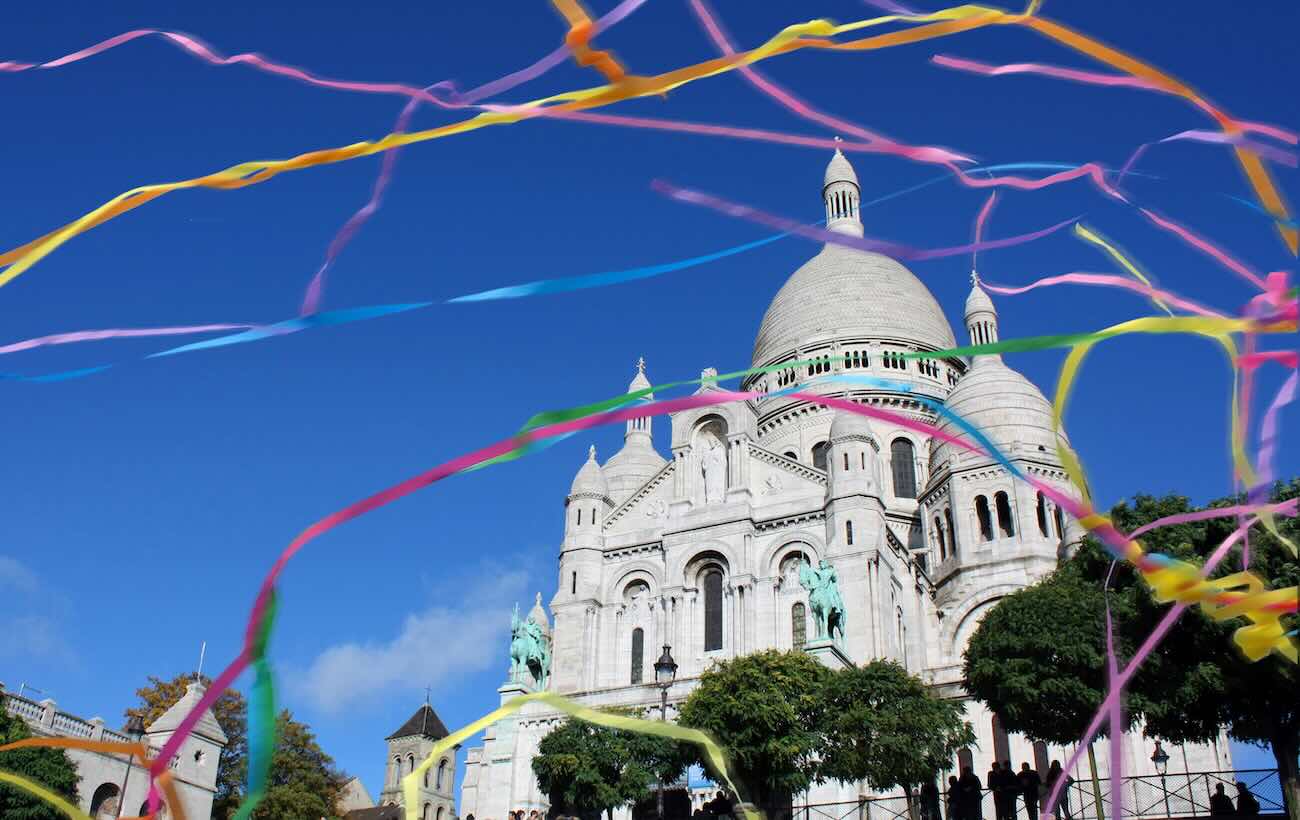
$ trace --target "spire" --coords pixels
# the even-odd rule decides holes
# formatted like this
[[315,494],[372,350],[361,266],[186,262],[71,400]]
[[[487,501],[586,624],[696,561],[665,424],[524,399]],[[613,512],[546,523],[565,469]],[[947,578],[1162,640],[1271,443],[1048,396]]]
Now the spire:
[[[992,344],[999,340],[997,313],[993,302],[981,286],[978,272],[972,269],[971,276],[972,287],[965,304],[964,316],[972,345]],[[972,366],[978,366],[986,362],[1001,362],[1001,354],[987,354],[975,357]]]
[[[649,444],[652,437],[652,421],[649,417],[629,419],[626,423],[625,440],[628,444],[635,442]],[[635,393],[649,389],[651,385],[645,371],[646,362],[642,356],[637,359],[637,371],[628,387],[628,393]],[[638,403],[653,401],[654,397],[653,393],[648,393],[638,399]]]
[[[829,230],[856,236],[864,236],[859,214],[860,190],[857,177],[852,166],[837,145],[837,147],[825,171],[822,195],[826,210],[826,225]],[[838,136],[835,139],[837,143],[842,142]]]

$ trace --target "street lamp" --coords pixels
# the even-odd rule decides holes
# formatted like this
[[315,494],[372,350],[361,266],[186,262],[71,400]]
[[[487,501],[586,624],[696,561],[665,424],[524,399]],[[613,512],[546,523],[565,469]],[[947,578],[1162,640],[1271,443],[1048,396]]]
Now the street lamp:
[[[139,715],[132,715],[125,728],[125,732],[131,743],[139,743],[145,732],[145,726],[142,719]],[[118,801],[117,817],[122,817],[123,809],[126,799],[126,790],[132,763],[133,755],[128,751],[127,760],[127,766],[124,775]]]
[[1169,802],[1169,793],[1167,788],[1166,779],[1167,768],[1169,757],[1162,747],[1161,742],[1157,739],[1151,759],[1160,777],[1166,812],[1166,818],[1172,817]]
[[[669,689],[675,680],[678,667],[671,655],[670,646],[666,644],[663,647],[663,653],[654,665],[656,684],[661,688],[661,721],[666,722],[667,699]],[[664,819],[664,785],[662,775],[659,779],[657,801],[657,816],[660,820]]]

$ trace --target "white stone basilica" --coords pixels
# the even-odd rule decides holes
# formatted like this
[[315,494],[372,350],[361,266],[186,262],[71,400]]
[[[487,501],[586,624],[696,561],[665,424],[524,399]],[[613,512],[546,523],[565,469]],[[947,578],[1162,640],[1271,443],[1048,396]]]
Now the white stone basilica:
[[[557,590],[550,602],[554,631],[539,601],[531,616],[546,629],[552,645],[549,689],[592,706],[645,706],[657,718],[659,701],[652,665],[666,644],[680,668],[669,694],[669,720],[712,662],[767,648],[804,648],[831,665],[892,658],[947,696],[961,698],[962,651],[983,614],[1002,597],[1048,574],[1083,531],[1061,511],[994,461],[886,422],[832,411],[802,398],[780,396],[671,414],[670,458],[655,450],[651,418],[628,422],[623,448],[601,465],[592,450],[567,495]],[[759,326],[752,362],[756,368],[797,360],[818,360],[814,365],[748,377],[742,389],[766,392],[802,384],[801,392],[840,397],[962,433],[921,401],[940,402],[978,427],[1026,472],[1075,494],[1056,456],[1050,405],[1038,388],[995,356],[917,361],[899,354],[957,347],[950,324],[930,291],[904,265],[884,256],[829,244],[791,276],[775,296]],[[469,749],[458,814],[478,820],[503,820],[511,810],[548,807],[531,774],[530,761],[541,738],[563,717],[536,704],[487,731],[482,747]],[[991,760],[1029,761],[1045,772],[1048,756],[1065,760],[1064,752],[1007,736],[979,703],[967,702],[967,713],[980,741],[960,758],[982,777]],[[804,559],[833,566],[846,613],[843,639],[818,641],[798,569]],[[850,163],[837,151],[826,169],[822,191],[829,230],[861,237],[858,181]],[[973,344],[997,341],[999,324],[993,303],[976,281],[964,306],[965,327]],[[1227,743],[1184,749],[1191,770],[1230,769]],[[796,804],[855,800],[870,790],[831,782],[795,798]],[[1125,738],[1126,774],[1150,773],[1149,744],[1138,735]],[[828,377],[869,376],[910,385],[907,391]],[[531,688],[525,680],[501,687],[502,702]],[[650,387],[642,364],[628,391]],[[1103,742],[1096,747],[1103,770],[1108,750]]]

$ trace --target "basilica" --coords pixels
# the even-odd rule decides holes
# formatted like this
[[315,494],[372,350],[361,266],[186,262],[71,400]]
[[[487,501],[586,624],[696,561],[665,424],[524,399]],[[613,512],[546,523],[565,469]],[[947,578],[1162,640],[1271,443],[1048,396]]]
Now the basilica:
[[[916,276],[894,259],[829,242],[781,286],[759,324],[751,361],[755,369],[797,361],[802,365],[748,376],[741,388],[771,396],[679,412],[667,417],[669,448],[656,448],[652,418],[627,421],[623,447],[603,462],[592,447],[567,493],[556,588],[546,611],[539,597],[528,617],[529,644],[542,644],[543,654],[516,658],[500,691],[502,702],[540,686],[593,707],[638,707],[658,716],[660,697],[652,664],[666,648],[679,666],[667,696],[669,721],[712,662],[764,649],[803,649],[831,667],[893,659],[945,697],[962,699],[962,651],[981,617],[1002,597],[1048,574],[1084,535],[1077,522],[994,460],[886,421],[830,410],[805,395],[834,396],[962,433],[933,409],[939,403],[979,428],[1021,470],[1078,497],[1057,457],[1051,406],[1039,389],[996,356],[914,360],[902,354],[958,347],[945,310]],[[504,820],[512,810],[548,808],[529,767],[539,741],[564,717],[538,703],[488,729],[481,746],[468,750],[458,815],[479,820]],[[979,742],[952,762],[983,774],[991,760],[1030,761],[1041,770],[1065,752],[1006,733],[980,703],[965,704]],[[826,169],[821,190],[828,230],[861,238],[859,183],[850,162],[837,150]],[[977,344],[999,340],[996,306],[974,278],[963,312],[964,337]],[[1194,771],[1231,769],[1227,743],[1185,747],[1182,762]],[[830,782],[796,797],[796,804],[853,801],[872,793],[863,785]],[[1148,773],[1148,744],[1138,733],[1124,739],[1125,772]],[[837,593],[838,619],[826,624],[826,605],[809,595],[830,586]],[[628,392],[650,387],[642,362]],[[718,390],[708,369],[699,390]],[[1096,749],[1104,770],[1108,749]]]

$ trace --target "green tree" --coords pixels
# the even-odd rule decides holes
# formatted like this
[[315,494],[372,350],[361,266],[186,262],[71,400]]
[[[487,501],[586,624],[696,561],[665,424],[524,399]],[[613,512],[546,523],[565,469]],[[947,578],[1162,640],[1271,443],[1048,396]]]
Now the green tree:
[[[217,768],[216,791],[214,798],[212,817],[221,820],[233,817],[238,806],[244,797],[244,785],[247,774],[247,703],[238,690],[228,689],[214,703],[213,714],[228,739],[228,743],[221,753]],[[149,675],[148,685],[135,691],[141,705],[126,710],[126,717],[139,715],[147,727],[185,695],[186,686],[194,681],[193,675],[183,674],[168,680]],[[200,680],[205,687],[211,686],[211,679],[204,675]]]
[[824,682],[824,738],[820,748],[818,776],[846,782],[867,781],[872,788],[882,791],[900,787],[906,790],[932,779],[938,772],[948,769],[958,749],[976,741],[971,725],[963,720],[964,708],[959,701],[941,699],[930,692],[923,682],[892,661],[877,660],[860,667],[852,667],[832,673]]
[[[23,748],[0,753],[0,770],[13,773],[38,782],[75,805],[78,801],[77,788],[79,777],[75,766],[62,748]],[[64,814],[43,800],[27,792],[5,784],[0,784],[0,816],[8,820],[63,820]],[[0,746],[30,737],[31,733],[21,718],[9,715],[3,707],[3,696],[0,694]]]
[[720,662],[701,675],[699,684],[681,707],[679,723],[708,732],[724,747],[743,795],[771,817],[790,804],[791,795],[807,788],[818,776],[817,756],[823,744],[824,685],[831,672],[805,652],[782,652],[768,650]]
[[532,761],[532,768],[540,786],[555,807],[571,811],[610,811],[614,808],[639,801],[650,795],[653,784],[661,780],[668,782],[680,777],[693,756],[674,741],[645,734],[609,728],[568,718],[543,738]]
[[295,820],[299,818],[318,818],[334,816],[347,776],[335,769],[333,759],[320,748],[314,734],[308,726],[293,719],[291,712],[286,709],[278,714],[276,728],[276,744],[272,757],[265,796],[251,815],[252,820]]
[[[1110,554],[1090,538],[1073,558],[1039,584],[1003,599],[985,618],[967,646],[965,669],[970,692],[1002,717],[1007,729],[1055,743],[1076,742],[1105,694],[1104,589],[1109,575],[1109,597],[1121,666],[1172,606],[1155,601],[1138,573],[1124,561],[1113,564]],[[1231,638],[1234,631],[1249,622],[1243,617],[1216,623],[1198,608],[1189,608],[1125,688],[1126,723],[1143,720],[1145,733],[1174,743],[1210,741],[1224,729],[1235,740],[1271,747],[1276,759],[1291,820],[1300,820],[1300,699],[1297,666],[1275,655],[1254,663],[1244,659]],[[1147,550],[1201,564],[1238,524],[1229,518],[1158,528],[1140,538]],[[1300,564],[1288,548],[1258,526],[1251,531],[1250,568],[1273,588],[1292,587],[1300,580]],[[1153,520],[1195,509],[1185,497],[1140,495],[1113,508],[1111,515],[1120,531],[1131,531]],[[1274,487],[1271,497],[1277,502],[1300,495],[1300,480]],[[1243,568],[1238,550],[1211,573],[1218,578]],[[1278,527],[1294,542],[1300,540],[1296,519],[1278,518]],[[1284,629],[1296,629],[1297,617],[1283,616]],[[1229,497],[1209,505],[1222,507],[1244,501]]]

